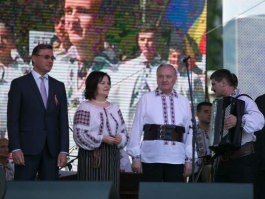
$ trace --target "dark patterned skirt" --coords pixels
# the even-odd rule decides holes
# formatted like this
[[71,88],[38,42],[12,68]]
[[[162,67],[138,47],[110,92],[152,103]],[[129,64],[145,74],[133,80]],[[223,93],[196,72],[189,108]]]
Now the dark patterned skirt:
[[111,146],[113,145],[102,144],[99,148],[91,151],[82,149],[83,148],[79,148],[78,157],[78,174],[77,176],[78,180],[93,181],[112,181],[115,186],[118,192],[119,190],[120,168],[120,152],[116,145]]

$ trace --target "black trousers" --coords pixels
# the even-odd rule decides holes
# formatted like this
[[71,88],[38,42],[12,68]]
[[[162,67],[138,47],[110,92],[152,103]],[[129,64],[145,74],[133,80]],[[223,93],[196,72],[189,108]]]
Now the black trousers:
[[257,174],[257,178],[255,188],[254,186],[255,190],[255,197],[253,198],[258,199],[264,199],[265,195],[265,170],[259,170]]
[[57,166],[57,161],[58,157],[52,157],[49,152],[47,145],[46,143],[41,154],[37,155],[24,155],[25,163],[25,165],[15,165],[15,171],[14,180],[20,180],[24,181],[40,179],[38,180],[57,180],[58,178],[59,169]]
[[182,164],[172,164],[154,163],[142,163],[142,166],[143,172],[141,176],[141,181],[152,182],[184,182],[183,171],[184,173],[184,165]]
[[258,199],[258,192],[259,183],[257,179],[258,164],[257,157],[257,156],[254,152],[253,154],[242,157],[237,159],[226,161],[220,161],[220,162],[215,172],[214,182],[219,182],[240,183],[249,183],[254,185],[254,199]]
[[222,161],[220,160],[219,164],[215,172],[215,182],[225,182],[246,183],[253,183],[256,181],[257,165],[257,157],[255,153],[236,159],[226,161]]

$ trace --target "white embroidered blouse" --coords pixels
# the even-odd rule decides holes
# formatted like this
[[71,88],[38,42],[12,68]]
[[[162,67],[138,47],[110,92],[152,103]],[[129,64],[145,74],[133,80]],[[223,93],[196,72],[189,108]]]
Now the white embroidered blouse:
[[87,101],[80,104],[76,111],[74,118],[73,137],[77,145],[82,148],[86,150],[93,150],[101,146],[103,135],[111,135],[109,136],[122,135],[122,140],[117,147],[122,148],[127,144],[128,137],[127,128],[124,121],[122,114],[118,106],[114,104],[110,103],[108,107],[104,108],[91,104]]

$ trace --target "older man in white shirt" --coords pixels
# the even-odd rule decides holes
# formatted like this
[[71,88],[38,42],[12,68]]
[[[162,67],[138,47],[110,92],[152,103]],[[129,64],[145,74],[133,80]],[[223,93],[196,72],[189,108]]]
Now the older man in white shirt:
[[[177,94],[173,88],[176,81],[176,70],[171,64],[161,64],[157,70],[157,80],[158,88],[154,91],[144,94],[140,99],[138,103],[130,137],[127,147],[127,152],[133,159],[132,170],[138,173],[142,172],[141,181],[147,181],[183,182],[185,176],[191,175],[192,169],[192,132],[190,127],[191,125],[191,113],[190,106],[187,99],[184,96]],[[143,139],[141,142],[142,136],[143,133]]]

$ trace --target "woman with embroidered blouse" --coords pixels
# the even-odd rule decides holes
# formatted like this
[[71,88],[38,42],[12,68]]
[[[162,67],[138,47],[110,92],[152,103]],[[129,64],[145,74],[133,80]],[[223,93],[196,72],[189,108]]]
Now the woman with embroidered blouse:
[[74,119],[74,131],[73,135],[76,143],[79,147],[78,158],[78,180],[99,181],[112,181],[118,190],[119,186],[120,160],[120,149],[126,145],[128,137],[127,130],[123,117],[118,106],[106,100],[109,94],[111,82],[109,74],[99,71],[95,71],[90,73],[86,80],[85,98],[88,100],[81,103],[77,109]]

